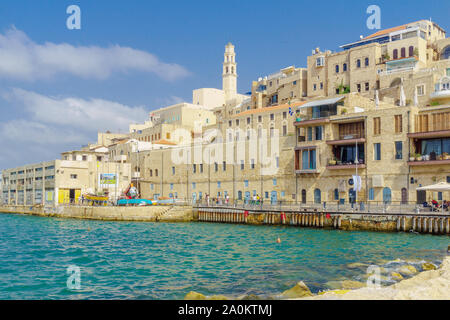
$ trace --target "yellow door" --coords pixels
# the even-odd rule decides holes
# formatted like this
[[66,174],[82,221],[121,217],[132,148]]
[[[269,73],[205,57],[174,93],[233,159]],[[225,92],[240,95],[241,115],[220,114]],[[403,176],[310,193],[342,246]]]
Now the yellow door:
[[69,190],[67,189],[60,189],[59,191],[58,200],[59,204],[65,204],[70,202],[69,195]]
[[80,189],[76,189],[75,192],[75,203],[78,203],[80,201],[81,191]]

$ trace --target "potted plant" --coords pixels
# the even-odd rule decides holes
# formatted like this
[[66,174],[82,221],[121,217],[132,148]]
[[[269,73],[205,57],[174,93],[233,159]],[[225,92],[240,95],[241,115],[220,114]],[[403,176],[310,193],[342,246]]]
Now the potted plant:
[[410,162],[415,161],[415,153],[414,153],[412,155],[411,153],[410,159],[409,157]]
[[450,156],[447,152],[443,152],[445,153],[442,153],[442,159],[445,160],[450,160]]
[[416,162],[417,161],[422,161],[422,155],[418,153],[415,155]]
[[329,161],[329,165],[336,165],[337,162],[335,158],[331,158]]

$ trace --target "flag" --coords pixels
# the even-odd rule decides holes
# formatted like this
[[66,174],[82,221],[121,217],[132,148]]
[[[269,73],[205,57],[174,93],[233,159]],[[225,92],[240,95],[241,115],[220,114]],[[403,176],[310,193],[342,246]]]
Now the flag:
[[291,107],[289,107],[289,114],[291,117],[294,113]]
[[352,176],[354,184],[353,186],[353,190],[355,191],[359,191],[357,192],[361,191],[362,185],[361,177],[358,175],[354,175]]

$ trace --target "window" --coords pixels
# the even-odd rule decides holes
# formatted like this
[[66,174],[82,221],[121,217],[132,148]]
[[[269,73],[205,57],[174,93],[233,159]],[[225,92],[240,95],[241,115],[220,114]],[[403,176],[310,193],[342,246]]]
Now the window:
[[240,166],[241,170],[244,170],[245,167],[244,160],[241,160],[241,162]]
[[394,49],[393,52],[393,59],[398,59],[398,49]]
[[313,90],[316,91],[317,87],[317,85],[315,83],[313,86]]
[[336,65],[335,68],[335,72],[338,73],[339,73],[339,65]]
[[236,119],[236,126],[239,126],[239,119]]
[[251,159],[251,169],[255,169],[255,159]]
[[272,114],[274,113],[270,114],[270,120],[273,121],[274,119],[274,114]]
[[153,170],[151,169],[150,168],[149,173],[150,177],[154,176],[153,175]]
[[153,189],[154,191],[154,184],[151,184],[150,186],[152,191]]
[[247,187],[249,186],[249,184],[248,180],[244,180],[244,186]]
[[361,84],[357,84],[357,91],[360,92],[361,92]]
[[226,171],[226,163],[227,162],[223,161],[223,171]]
[[394,116],[395,128],[395,133],[401,133],[402,131],[402,115],[396,115]]
[[77,174],[71,174],[70,177],[72,179],[77,179]]
[[402,47],[404,48],[401,48],[401,58],[405,58],[406,56],[406,48]]
[[195,175],[196,172],[196,168],[197,170],[196,165],[197,164],[193,164],[193,172]]
[[381,144],[379,143],[375,143],[374,146],[374,160],[379,161],[377,160],[381,160]]
[[356,67],[359,68],[361,68],[361,60],[359,59],[357,59],[356,63]]
[[425,94],[425,86],[423,85],[418,85],[417,87],[416,85],[417,95],[420,96],[424,96]]
[[287,134],[287,125],[283,125],[282,129],[283,127],[282,131],[283,129],[283,136],[286,136]]
[[367,56],[365,59],[365,67],[368,67],[369,65],[369,59]]
[[322,91],[323,87],[323,82],[321,82],[320,84],[320,88]]
[[192,184],[192,189],[196,189],[196,184],[194,181]]
[[215,161],[214,166],[215,172],[218,172],[218,163],[216,162]]
[[403,158],[402,153],[402,141],[399,141],[395,142],[395,159],[397,160],[401,160]]
[[391,203],[391,189],[387,187],[383,189],[383,202],[387,204]]
[[302,170],[315,170],[316,168],[316,149],[306,149],[302,151],[302,157],[301,162],[302,160],[301,166],[302,164]]
[[201,164],[199,165],[200,169],[200,173],[203,173],[203,164]]
[[336,189],[334,189],[334,200],[339,200],[339,191],[336,187]]
[[82,161],[87,161],[87,156],[85,155],[82,156]]
[[277,186],[277,179],[273,179],[273,180],[272,183],[273,181],[273,186]]
[[260,116],[262,115],[258,116],[258,122],[261,123],[262,121],[262,116]]
[[325,65],[325,58],[323,57],[319,57],[317,58],[316,59],[316,67],[321,67]]
[[315,140],[322,140],[323,131],[323,127],[322,126],[318,126],[316,127],[315,128]]
[[411,46],[409,48],[409,57],[412,57],[414,54],[414,48],[415,47]]
[[247,124],[251,124],[250,123],[251,120],[249,116],[247,119]]
[[381,132],[381,121],[380,117],[376,117],[373,119],[374,125],[374,135],[379,135]]
[[175,175],[175,167],[172,167],[172,174]]
[[375,189],[371,188],[369,190],[369,200],[374,200],[374,190]]
[[158,177],[158,169],[155,169],[155,176]]
[[447,183],[450,183],[450,176],[447,176]]
[[221,183],[219,180],[217,183],[217,188],[220,189],[221,187]]
[[276,168],[279,168],[279,157],[278,156],[275,158],[276,162]]
[[347,70],[347,63],[344,63],[343,66],[343,72],[346,72]]
[[269,192],[266,191],[265,194],[265,198],[268,199],[269,197]]
[[308,141],[312,141],[312,133],[313,129],[312,127],[308,127],[307,130],[307,139]]
[[365,85],[365,91],[369,91],[370,90],[370,86],[369,82],[366,82]]
[[170,190],[173,190],[174,186],[174,185],[172,182],[170,185]]
[[232,125],[232,121],[230,119],[229,123],[229,127],[233,126]]

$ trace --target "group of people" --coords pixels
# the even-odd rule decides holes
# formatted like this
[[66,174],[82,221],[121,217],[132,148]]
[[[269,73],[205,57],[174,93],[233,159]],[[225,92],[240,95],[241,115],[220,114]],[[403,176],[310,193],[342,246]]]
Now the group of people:
[[210,204],[222,205],[223,204],[228,205],[230,200],[228,193],[223,199],[219,194],[218,197],[214,197],[211,199],[209,194],[206,194],[205,196],[205,200],[207,205],[210,206]]
[[443,200],[442,204],[439,204],[439,202],[433,199],[429,205],[426,201],[424,204],[424,207],[431,207],[429,208],[433,211],[449,211],[450,202],[446,200]]

